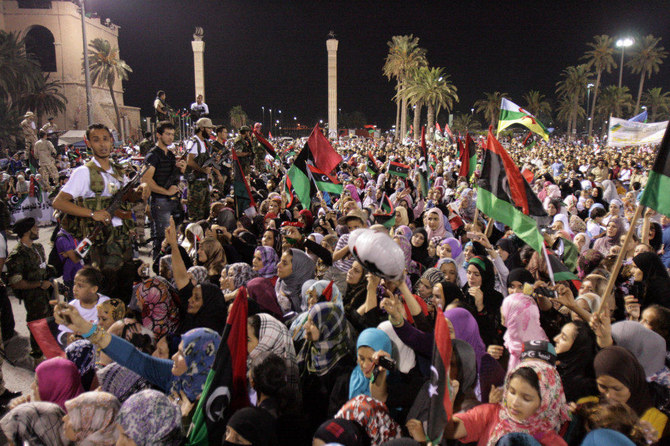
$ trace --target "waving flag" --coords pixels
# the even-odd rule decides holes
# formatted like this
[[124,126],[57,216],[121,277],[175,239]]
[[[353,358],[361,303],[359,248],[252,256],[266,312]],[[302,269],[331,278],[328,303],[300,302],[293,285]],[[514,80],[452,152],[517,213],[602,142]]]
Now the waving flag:
[[648,116],[647,110],[643,110],[643,112],[633,117],[628,120],[630,122],[639,122],[646,123]]
[[430,369],[430,382],[428,390],[429,400],[429,412],[427,424],[427,437],[431,443],[436,445],[441,443],[442,436],[446,425],[453,415],[453,407],[451,397],[451,388],[449,376],[452,351],[452,344],[449,329],[445,318],[438,312],[439,316],[436,319],[434,334],[435,338],[433,349],[432,361]]
[[376,158],[374,156],[371,151],[367,151],[367,171],[371,173],[374,177],[375,176],[379,174],[379,169]]
[[343,159],[334,149],[328,140],[323,134],[318,124],[314,128],[308,140],[306,145],[309,149],[312,155],[314,161],[314,165],[320,170],[327,173],[331,173]]
[[474,142],[468,133],[466,133],[466,143],[464,147],[460,138],[458,138],[457,143],[461,164],[459,172],[459,176],[464,177],[469,180],[474,172],[476,165],[476,147]]
[[389,162],[388,174],[393,175],[399,176],[403,178],[407,178],[410,168],[410,166],[401,163],[395,162]]
[[530,113],[507,99],[503,98],[502,100],[497,133],[498,134],[504,129],[514,124],[519,124],[526,127],[533,132],[541,136],[547,142],[549,138],[549,132],[545,126],[541,123]]
[[640,200],[640,203],[653,209],[660,213],[670,217],[670,194],[667,193],[670,191],[670,126],[668,126],[663,137],[655,162],[649,174],[648,180]]
[[238,409],[249,406],[247,387],[247,320],[248,308],[246,288],[241,287],[235,298],[232,309],[229,314],[215,361],[205,383],[201,397],[195,410],[187,444],[191,446],[197,446],[220,445],[224,436],[227,420]]
[[311,201],[311,187],[307,164],[310,159],[310,153],[308,144],[305,145],[298,155],[289,169],[287,173],[293,191],[305,209],[309,209]]
[[343,191],[343,185],[339,182],[335,176],[327,174],[323,172],[311,164],[307,164],[308,168],[310,172],[318,190],[335,194],[341,195]]
[[374,220],[376,224],[380,224],[388,228],[394,227],[395,223],[395,209],[392,203],[386,194],[387,193],[383,193],[380,206],[382,211],[374,214],[373,213]]
[[258,141],[262,144],[266,151],[275,159],[279,159],[278,155],[275,150],[273,146],[263,137],[261,133],[255,130],[254,129],[253,133],[256,137]]
[[256,204],[244,174],[240,163],[236,153],[235,149],[232,149],[232,155],[234,174],[233,184],[234,190],[234,196],[236,217],[238,218],[243,214],[247,214],[250,218],[256,215]]

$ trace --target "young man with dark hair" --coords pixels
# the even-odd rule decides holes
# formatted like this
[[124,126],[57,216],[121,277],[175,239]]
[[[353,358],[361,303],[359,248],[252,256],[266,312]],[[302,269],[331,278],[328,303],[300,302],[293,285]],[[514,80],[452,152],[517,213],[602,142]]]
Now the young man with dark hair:
[[46,183],[56,185],[58,180],[58,170],[55,164],[56,150],[53,144],[47,138],[47,133],[43,130],[38,131],[39,139],[34,146],[34,154],[39,163],[39,171]]
[[191,221],[205,220],[209,213],[209,207],[210,199],[208,178],[211,171],[211,167],[203,167],[204,163],[211,157],[211,150],[209,146],[209,141],[210,133],[214,128],[214,126],[209,118],[200,118],[195,124],[195,133],[193,137],[186,142],[188,176],[188,214]]
[[169,225],[170,216],[176,216],[175,220],[181,220],[180,203],[181,194],[178,186],[181,174],[187,165],[184,160],[177,161],[175,156],[168,148],[174,142],[175,128],[171,122],[163,121],[158,124],[156,131],[156,145],[149,152],[146,159],[147,170],[142,179],[143,183],[147,184],[151,192],[150,203],[151,221],[151,233],[153,240],[153,249],[152,253],[154,259],[159,255],[164,237],[165,228]]

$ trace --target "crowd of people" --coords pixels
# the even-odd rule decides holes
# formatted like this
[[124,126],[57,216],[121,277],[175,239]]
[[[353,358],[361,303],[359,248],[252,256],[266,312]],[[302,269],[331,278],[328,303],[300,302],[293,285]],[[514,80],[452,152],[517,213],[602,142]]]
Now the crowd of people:
[[[287,173],[306,141],[275,139],[272,154],[263,143],[261,125],[241,128],[233,141],[206,116],[196,121],[194,137],[174,145],[174,125],[161,121],[140,170],[126,169],[112,161],[112,134],[102,125],[92,125],[86,133],[90,157],[68,158],[76,167],[53,191],[59,224],[52,237],[61,275],[50,270],[48,248],[38,244],[35,219],[21,219],[11,229],[20,242],[7,259],[7,285],[26,306],[29,322],[53,316],[64,355],[45,359],[40,339],[30,339],[37,366],[32,391],[11,401],[0,425],[10,444],[74,445],[188,445],[206,382],[221,346],[233,301],[247,295],[247,385],[250,404],[221,420],[221,445],[407,445],[411,444],[542,445],[663,445],[670,437],[670,354],[670,218],[645,209],[638,222],[633,218],[658,147],[642,146],[618,149],[556,136],[526,149],[520,137],[501,140],[543,205],[547,214],[538,220],[548,251],[579,279],[554,283],[545,255],[524,243],[511,229],[476,210],[478,166],[471,178],[459,177],[460,159],[455,142],[447,138],[429,145],[429,192],[422,194],[419,143],[369,138],[340,139],[331,143],[343,160],[331,174],[343,193],[319,191],[315,182],[308,206],[291,190]],[[448,325],[452,344],[448,385],[453,413],[439,438],[427,438],[435,389],[431,384],[436,321],[443,317]],[[373,232],[383,234],[382,242],[366,252],[353,252],[354,235]],[[401,249],[400,274],[391,278],[383,270],[395,245]],[[133,257],[133,244],[152,243],[151,263]],[[62,279],[69,304],[54,304],[54,277]],[[405,175],[388,169],[391,161],[410,166]],[[123,199],[117,210],[109,207],[122,191]],[[4,194],[18,193],[4,181]],[[145,241],[145,217],[152,231]],[[620,253],[624,266],[615,269]]]

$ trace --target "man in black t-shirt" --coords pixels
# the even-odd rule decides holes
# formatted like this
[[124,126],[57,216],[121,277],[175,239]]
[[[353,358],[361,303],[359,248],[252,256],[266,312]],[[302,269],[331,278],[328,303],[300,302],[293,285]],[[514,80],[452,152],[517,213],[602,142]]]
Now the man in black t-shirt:
[[152,219],[151,230],[153,241],[153,260],[159,255],[164,237],[165,228],[169,225],[171,215],[180,223],[183,218],[183,213],[181,205],[181,193],[178,186],[181,174],[186,169],[186,162],[182,160],[177,161],[175,156],[168,148],[174,141],[175,128],[172,123],[164,121],[157,124],[156,135],[157,144],[147,155],[146,162],[148,169],[141,180],[147,184],[151,191],[150,204],[150,210]]
[[227,129],[222,125],[215,127],[216,139],[212,143],[212,154],[217,158],[217,164],[220,164],[221,168],[219,171],[215,169],[214,176],[217,188],[226,196],[230,191],[231,181],[231,151],[226,145]]

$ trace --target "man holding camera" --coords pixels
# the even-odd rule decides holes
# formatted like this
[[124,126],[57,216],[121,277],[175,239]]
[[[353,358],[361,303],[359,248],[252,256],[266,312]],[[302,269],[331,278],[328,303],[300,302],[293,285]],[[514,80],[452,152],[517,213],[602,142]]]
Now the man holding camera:
[[151,149],[146,158],[147,170],[141,181],[147,184],[151,192],[150,203],[150,209],[152,221],[151,228],[151,234],[153,241],[153,249],[152,253],[154,259],[159,255],[164,237],[165,228],[169,225],[171,215],[180,222],[182,216],[180,199],[181,195],[178,187],[180,176],[186,166],[185,160],[176,161],[176,157],[168,148],[174,142],[175,129],[173,124],[168,121],[163,121],[158,124],[156,131],[156,146]]

